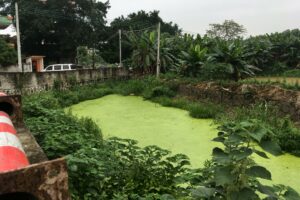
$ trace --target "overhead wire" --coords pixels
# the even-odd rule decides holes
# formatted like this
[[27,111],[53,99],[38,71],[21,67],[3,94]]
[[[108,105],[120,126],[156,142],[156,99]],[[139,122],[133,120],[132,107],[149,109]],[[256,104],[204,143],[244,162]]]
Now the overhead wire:
[[141,29],[133,30],[122,30],[123,33],[127,33],[130,32],[128,33],[137,32],[141,32],[152,29],[152,28],[157,27],[156,25],[152,25],[152,26]]
[[119,34],[119,32],[116,32],[116,33],[109,37],[108,39],[104,40],[104,41],[108,42],[109,41]]

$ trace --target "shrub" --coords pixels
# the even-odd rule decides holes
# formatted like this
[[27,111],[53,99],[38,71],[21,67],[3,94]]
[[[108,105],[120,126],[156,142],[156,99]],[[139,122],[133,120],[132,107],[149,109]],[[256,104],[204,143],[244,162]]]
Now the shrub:
[[144,82],[139,80],[130,80],[124,84],[120,84],[114,87],[115,91],[120,94],[125,95],[132,95],[132,94],[136,95],[140,95],[145,90],[146,86]]
[[0,65],[1,67],[5,67],[11,65],[13,65],[17,63],[17,54],[16,50],[12,47],[11,48],[1,36],[0,41]]
[[67,91],[56,91],[55,90],[54,95],[57,99],[60,105],[63,107],[71,106],[71,105],[79,103],[79,101],[78,94],[71,91],[65,90]]
[[87,145],[90,146],[96,146],[102,142],[102,135],[100,130],[96,124],[90,119],[86,118],[79,119],[73,116],[69,113],[65,114],[63,110],[47,110],[41,116],[27,117],[25,121],[28,128],[31,130],[38,142],[42,147],[45,152],[50,159],[65,156],[74,152],[74,150],[77,150]]
[[88,88],[84,88],[77,90],[79,89],[72,91],[76,93],[77,93],[79,101],[81,102],[82,101],[95,99],[100,98],[104,96],[108,95],[112,93],[112,90],[108,88],[102,88],[94,87],[96,88],[90,87],[86,87]]
[[143,96],[147,99],[151,99],[152,98],[164,96],[167,97],[174,97],[176,95],[175,92],[168,88],[169,87],[163,86],[159,86],[155,87],[149,91],[144,92]]
[[[261,184],[259,179],[272,180],[271,173],[265,168],[256,164],[251,157],[254,153],[263,158],[268,158],[265,153],[257,150],[250,144],[254,142],[261,143],[267,131],[264,126],[259,129],[252,129],[254,124],[252,121],[243,121],[235,124],[233,123],[223,125],[214,141],[222,143],[224,147],[222,148],[214,148],[212,155],[213,157],[212,162],[207,170],[209,176],[203,174],[203,176],[206,180],[202,180],[199,187],[192,189],[192,196],[196,199],[261,199],[262,195],[266,199],[299,199],[300,197],[298,193],[294,190],[292,188],[280,185],[270,186]],[[272,149],[274,145],[270,140],[268,143],[268,149]]]
[[220,125],[229,122],[238,123],[242,121],[255,119],[258,123],[269,129],[270,133],[264,136],[277,142],[283,150],[293,154],[299,155],[300,145],[300,133],[299,129],[295,126],[289,117],[282,118],[278,111],[277,107],[267,104],[256,104],[249,107],[235,108],[230,114],[226,113],[220,116],[217,121]]
[[191,117],[196,118],[214,118],[222,111],[220,106],[215,106],[217,105],[206,103],[208,104],[193,103],[187,106],[189,107],[187,108],[189,112]]
[[190,103],[185,99],[181,98],[171,98],[163,96],[164,97],[159,97],[151,99],[153,101],[162,105],[163,106],[169,107],[173,107],[183,109],[187,109],[187,105]]
[[204,64],[201,70],[201,79],[208,80],[227,80],[231,78],[233,72],[232,72],[231,68],[228,64],[212,62],[213,63],[208,62]]

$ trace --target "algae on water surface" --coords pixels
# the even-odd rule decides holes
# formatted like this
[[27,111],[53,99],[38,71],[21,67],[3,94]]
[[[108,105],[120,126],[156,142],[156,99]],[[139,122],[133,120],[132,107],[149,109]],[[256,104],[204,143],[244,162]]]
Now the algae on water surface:
[[[117,95],[110,95],[96,100],[86,101],[71,107],[72,111],[75,115],[91,117],[101,128],[105,138],[114,137],[127,138],[137,140],[141,146],[154,145],[167,149],[175,153],[183,153],[191,158],[192,167],[202,167],[205,160],[210,159],[212,149],[219,144],[211,140],[217,135],[217,131],[213,125],[213,120],[194,119],[190,117],[187,111],[174,108],[164,107],[148,101],[144,101],[142,97],[130,96],[126,97]],[[298,171],[300,168],[300,158],[289,155],[284,155],[279,157],[269,156],[271,159],[268,160],[255,157],[255,160],[260,164],[266,167],[272,172],[274,183],[288,185],[300,192],[300,175]]]
[[96,100],[88,101],[72,106],[72,111],[75,115],[91,117],[100,127],[105,138],[117,136],[116,137],[133,139],[138,141],[141,146],[155,145],[170,150],[174,153],[184,153],[190,157],[194,167],[202,166],[202,163],[206,160],[211,158],[211,151],[215,146],[217,144],[210,141],[216,136],[216,132],[215,128],[211,126],[213,122],[212,120],[204,120],[194,119],[189,116],[188,112],[179,109],[163,107],[159,105],[148,101],[144,101],[141,97],[130,96],[126,97],[115,95],[110,95]]

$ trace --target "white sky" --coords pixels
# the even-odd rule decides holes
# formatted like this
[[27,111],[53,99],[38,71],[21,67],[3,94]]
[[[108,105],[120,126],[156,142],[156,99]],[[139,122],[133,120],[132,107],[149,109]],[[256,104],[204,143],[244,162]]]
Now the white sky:
[[[203,34],[208,28],[210,23],[220,23],[227,19],[232,19],[237,22],[244,25],[248,31],[248,35],[254,35],[286,30],[287,29],[300,28],[300,0],[110,0],[111,9],[109,9],[107,18],[110,20],[122,15],[128,16],[127,14],[141,10],[151,11],[156,10],[160,10],[160,15],[164,21],[172,21],[176,23],[185,31],[195,32]],[[106,0],[100,0],[104,2]]]

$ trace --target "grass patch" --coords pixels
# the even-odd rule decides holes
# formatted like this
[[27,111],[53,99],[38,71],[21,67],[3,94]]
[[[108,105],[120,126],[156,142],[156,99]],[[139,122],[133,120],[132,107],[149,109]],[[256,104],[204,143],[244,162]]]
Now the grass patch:
[[211,118],[213,119],[217,117],[222,111],[222,107],[214,104],[206,103],[193,103],[188,105],[187,109],[189,112],[191,117],[196,118],[205,118],[203,119]]
[[192,101],[181,97],[175,98],[164,97],[166,96],[162,97],[156,98],[151,99],[152,101],[160,104],[163,106],[169,107],[173,107],[189,111],[189,115],[194,118],[203,119],[207,119],[211,118],[212,119],[216,118],[219,114],[223,112],[224,110],[223,106],[215,104],[204,102],[198,102]]

